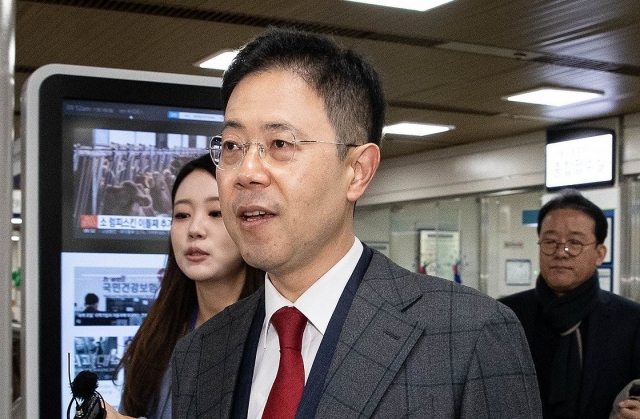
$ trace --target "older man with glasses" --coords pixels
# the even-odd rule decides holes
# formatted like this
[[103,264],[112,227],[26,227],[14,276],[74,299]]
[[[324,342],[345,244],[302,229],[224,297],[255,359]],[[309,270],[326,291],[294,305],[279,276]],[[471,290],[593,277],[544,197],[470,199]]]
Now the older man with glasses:
[[538,224],[540,272],[535,289],[508,296],[500,300],[514,311],[520,320],[525,331],[536,369],[542,401],[544,419],[576,418],[585,419],[600,419],[608,417],[617,393],[631,380],[640,377],[640,305],[599,288],[598,267],[604,261],[607,251],[604,241],[607,235],[608,223],[602,210],[575,190],[565,190],[541,208],[538,217]]

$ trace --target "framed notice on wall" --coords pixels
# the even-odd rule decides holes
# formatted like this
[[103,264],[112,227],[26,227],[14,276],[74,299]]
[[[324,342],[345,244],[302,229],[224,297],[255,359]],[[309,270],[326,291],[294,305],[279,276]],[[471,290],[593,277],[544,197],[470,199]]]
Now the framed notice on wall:
[[530,285],[532,273],[531,260],[527,259],[506,259],[506,274],[505,276],[507,285]]
[[611,291],[612,289],[612,268],[604,267],[600,267],[597,269],[599,280],[600,288],[604,290]]
[[456,231],[426,230],[420,230],[420,252],[419,271],[423,273],[440,277],[454,281],[458,271],[457,271],[460,258],[460,233]]

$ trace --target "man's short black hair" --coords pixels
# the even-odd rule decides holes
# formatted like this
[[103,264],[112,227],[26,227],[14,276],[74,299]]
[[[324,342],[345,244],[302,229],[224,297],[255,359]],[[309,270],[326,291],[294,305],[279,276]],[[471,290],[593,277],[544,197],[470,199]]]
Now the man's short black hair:
[[[380,145],[385,117],[386,103],[381,83],[376,70],[362,57],[350,49],[343,48],[326,36],[292,29],[271,28],[262,34],[257,36],[242,48],[223,76],[222,91],[223,106],[225,110],[230,97],[237,84],[246,76],[255,73],[272,70],[281,70],[290,71],[299,76],[323,98],[328,118],[335,130],[338,137],[337,141],[349,144],[362,144],[368,142]],[[347,154],[343,149],[342,157]]]
[[608,226],[606,217],[601,209],[596,205],[585,197],[578,191],[574,189],[563,189],[558,196],[549,201],[543,205],[538,214],[537,234],[540,234],[542,222],[547,214],[551,211],[559,209],[571,209],[580,211],[587,215],[595,221],[595,228],[594,232],[597,244],[602,244],[607,236]]
[[88,293],[85,297],[85,305],[93,305],[98,303],[99,302],[99,298],[96,294],[92,293]]

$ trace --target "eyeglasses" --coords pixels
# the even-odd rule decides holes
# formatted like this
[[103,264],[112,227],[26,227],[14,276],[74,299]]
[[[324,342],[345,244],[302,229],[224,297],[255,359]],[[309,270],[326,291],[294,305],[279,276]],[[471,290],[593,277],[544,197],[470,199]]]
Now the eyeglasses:
[[214,163],[219,169],[226,170],[234,169],[240,166],[248,150],[252,144],[256,145],[258,149],[259,155],[266,164],[273,167],[286,165],[293,160],[297,146],[301,144],[319,143],[326,144],[342,145],[348,147],[359,147],[355,144],[349,144],[338,142],[331,142],[315,140],[296,140],[292,132],[286,131],[280,131],[267,133],[261,142],[246,142],[241,140],[237,135],[224,133],[220,136],[211,137],[209,151],[212,159]]
[[575,240],[569,240],[566,242],[560,242],[550,239],[546,239],[538,242],[538,244],[543,254],[550,256],[554,255],[557,252],[558,246],[562,245],[565,252],[570,256],[574,257],[580,255],[584,248],[583,247],[598,243],[596,241],[588,243],[583,243],[579,241]]

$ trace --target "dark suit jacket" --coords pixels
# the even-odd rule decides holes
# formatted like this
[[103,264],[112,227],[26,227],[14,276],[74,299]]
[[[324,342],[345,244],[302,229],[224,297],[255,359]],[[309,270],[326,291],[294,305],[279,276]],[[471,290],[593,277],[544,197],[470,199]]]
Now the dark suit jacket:
[[[412,273],[400,267],[381,254],[375,252],[351,305],[332,360],[316,414],[317,418],[488,418],[541,418],[540,403],[534,368],[523,331],[513,312],[482,293],[439,278]],[[233,305],[178,342],[173,357],[173,418],[229,418],[247,334],[257,306],[264,297],[264,289]]]
[[[606,291],[600,290],[598,295],[599,303],[587,318],[586,340],[584,350],[583,374],[580,392],[579,417],[583,419],[607,419],[616,395],[633,379],[640,378],[640,305],[627,299]],[[540,314],[540,307],[537,302],[534,289],[499,299],[503,303],[512,308],[520,320],[524,329],[533,352],[536,347],[533,336],[536,320]],[[549,367],[537,365],[539,374]],[[539,364],[538,354],[533,353],[533,358]],[[546,379],[540,375],[541,380]]]

